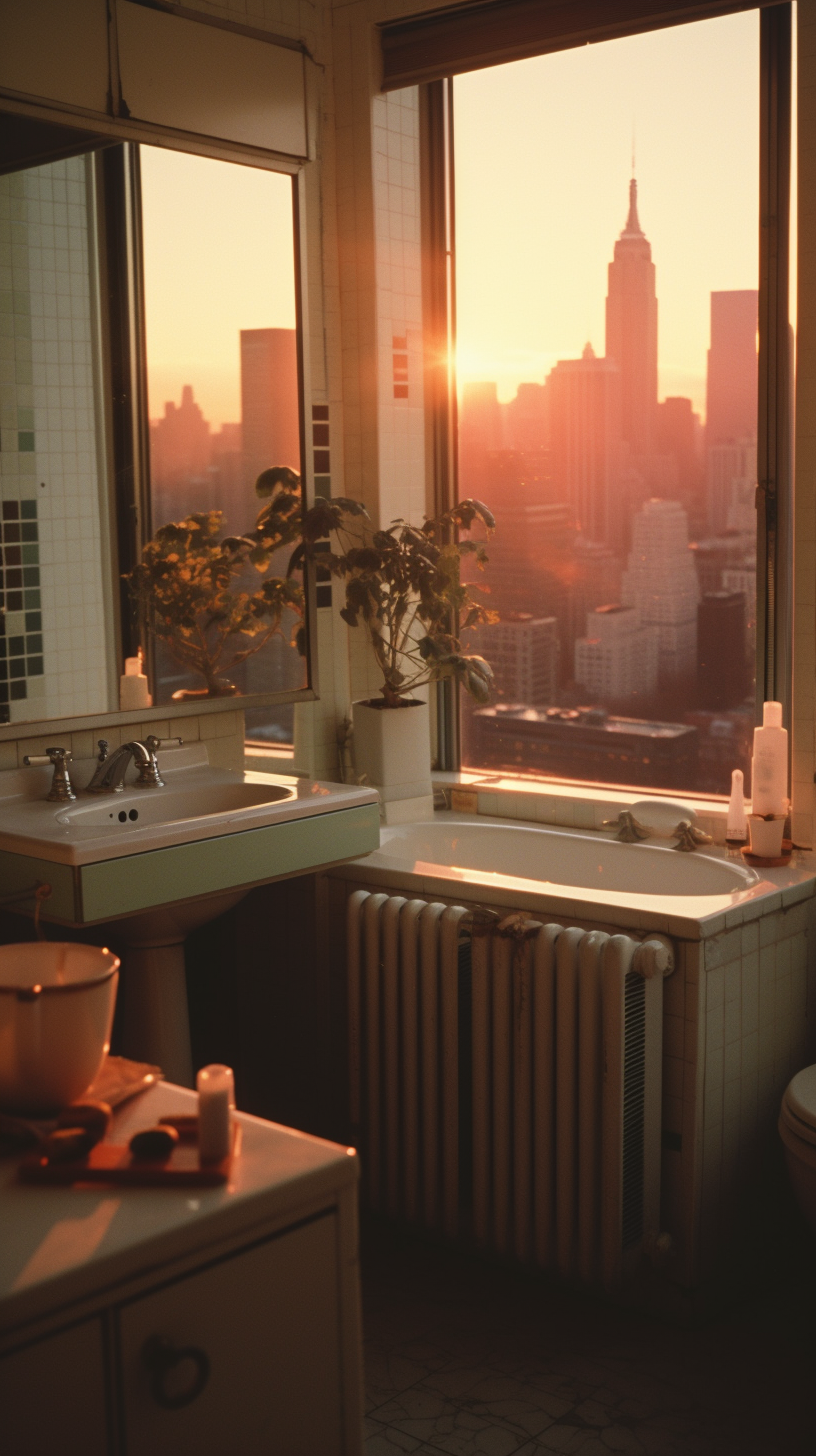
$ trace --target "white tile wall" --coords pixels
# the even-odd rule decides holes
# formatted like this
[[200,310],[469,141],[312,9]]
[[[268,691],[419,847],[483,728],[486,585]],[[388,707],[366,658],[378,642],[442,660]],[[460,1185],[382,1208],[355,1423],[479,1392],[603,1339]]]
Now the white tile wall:
[[[37,504],[44,675],[27,677],[27,697],[9,705],[12,723],[98,712],[108,709],[100,488],[97,466],[97,413],[91,352],[93,317],[86,158],[79,157],[0,178],[0,227],[3,237],[4,296],[12,305],[3,314],[12,329],[4,334],[8,366],[0,383],[5,427],[0,463],[0,493],[4,499],[35,499]],[[15,431],[34,434],[34,449],[19,449]],[[24,628],[15,616],[6,620],[8,633]]]
[[[419,91],[414,87],[374,97],[372,111],[377,303],[380,524],[385,525],[400,517],[420,524],[425,514],[425,455],[420,216]],[[394,398],[393,338],[407,338],[408,366],[408,398]]]

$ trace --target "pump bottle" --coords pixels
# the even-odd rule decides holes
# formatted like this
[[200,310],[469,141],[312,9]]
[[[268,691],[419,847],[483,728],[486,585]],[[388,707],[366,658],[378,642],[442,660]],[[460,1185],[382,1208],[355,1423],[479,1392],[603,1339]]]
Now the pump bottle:
[[763,704],[763,726],[755,728],[752,764],[752,811],[754,815],[768,816],[786,815],[788,808],[788,735],[782,724],[782,703],[770,701]]

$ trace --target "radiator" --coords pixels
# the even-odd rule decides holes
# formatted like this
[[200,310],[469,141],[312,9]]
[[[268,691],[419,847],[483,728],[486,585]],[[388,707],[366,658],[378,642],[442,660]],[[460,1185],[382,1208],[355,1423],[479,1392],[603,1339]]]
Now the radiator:
[[662,981],[673,965],[670,942],[658,937],[645,941],[486,912],[358,890],[348,898],[348,946],[350,1109],[362,1149],[365,1196],[374,1209],[556,1273],[563,1279],[612,1287],[633,1269],[644,1245],[657,1238],[659,1213],[662,1028]]

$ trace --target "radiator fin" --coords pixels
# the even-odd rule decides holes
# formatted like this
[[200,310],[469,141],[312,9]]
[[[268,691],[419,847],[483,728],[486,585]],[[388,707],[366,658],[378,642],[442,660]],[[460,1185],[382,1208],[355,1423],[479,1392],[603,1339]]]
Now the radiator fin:
[[627,1250],[643,1237],[644,1156],[644,1116],[646,1089],[646,983],[640,975],[630,972],[625,978],[624,1001],[623,1142],[622,1193],[622,1249]]
[[364,1184],[371,1206],[488,1250],[556,1272],[562,1279],[611,1286],[629,1269],[659,1204],[660,1049],[646,1043],[660,1033],[663,982],[649,958],[649,943],[512,916],[505,920],[417,899],[355,891],[348,904],[350,1098],[364,1160]]

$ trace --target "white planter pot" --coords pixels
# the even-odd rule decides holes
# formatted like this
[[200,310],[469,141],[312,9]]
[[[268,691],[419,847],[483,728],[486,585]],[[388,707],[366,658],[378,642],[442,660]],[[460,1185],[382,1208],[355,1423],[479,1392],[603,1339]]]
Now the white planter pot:
[[406,700],[400,708],[373,708],[368,701],[355,702],[352,706],[355,766],[358,776],[365,774],[369,784],[378,788],[383,803],[432,797],[430,765],[431,759],[429,713],[428,702],[419,700]]

